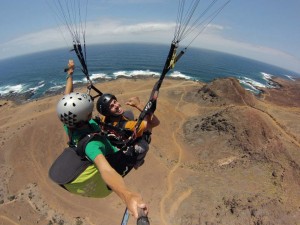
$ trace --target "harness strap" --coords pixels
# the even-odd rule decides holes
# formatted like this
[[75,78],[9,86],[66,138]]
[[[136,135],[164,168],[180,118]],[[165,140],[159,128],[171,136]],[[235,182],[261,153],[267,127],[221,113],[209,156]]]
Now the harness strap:
[[99,133],[92,133],[87,135],[78,142],[77,147],[75,150],[78,155],[82,158],[87,158],[85,153],[85,149],[87,145],[95,136],[100,135]]
[[68,143],[69,147],[73,148],[78,155],[83,159],[83,158],[87,158],[89,160],[86,156],[85,151],[86,145],[93,139],[96,134],[100,135],[99,133],[95,133],[95,131],[90,123],[87,123],[91,132],[87,134],[85,134],[80,137],[79,136],[79,140],[77,144],[72,140],[73,130],[74,129],[68,128],[68,135],[69,139]]

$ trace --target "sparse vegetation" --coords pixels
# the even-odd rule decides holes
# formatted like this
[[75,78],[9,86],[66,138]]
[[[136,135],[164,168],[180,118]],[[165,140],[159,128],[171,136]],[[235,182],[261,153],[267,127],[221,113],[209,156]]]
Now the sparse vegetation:
[[12,195],[7,198],[9,199],[7,200],[12,201],[16,199],[16,196],[14,195]]

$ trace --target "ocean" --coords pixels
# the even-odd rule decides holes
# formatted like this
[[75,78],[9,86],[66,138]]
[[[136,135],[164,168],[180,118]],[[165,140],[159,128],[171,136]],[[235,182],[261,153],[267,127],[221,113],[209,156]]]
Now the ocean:
[[[64,87],[66,75],[64,71],[69,59],[74,59],[77,66],[74,73],[74,83],[85,83],[86,79],[81,70],[74,51],[70,51],[70,49],[59,49],[50,51],[21,56],[0,61],[0,96],[4,98],[9,95],[22,95],[29,93],[27,98],[31,100],[43,97],[55,92]],[[205,82],[209,82],[216,78],[231,77],[236,77],[245,88],[255,93],[259,92],[258,87],[265,87],[272,88],[272,83],[268,80],[274,76],[289,79],[300,78],[299,74],[274,66],[245,58],[219,52],[202,49],[189,48],[176,65],[174,69],[169,72],[167,76],[171,77]],[[133,78],[137,76],[159,76],[163,68],[170,46],[164,45],[140,44],[107,44],[105,45],[92,45],[87,47],[87,63],[91,80],[95,82],[104,82],[110,79],[117,79],[121,77]]]

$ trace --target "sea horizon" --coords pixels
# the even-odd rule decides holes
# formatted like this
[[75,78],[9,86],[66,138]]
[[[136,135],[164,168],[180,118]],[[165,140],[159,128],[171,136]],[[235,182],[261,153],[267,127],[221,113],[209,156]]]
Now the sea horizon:
[[[73,78],[76,85],[86,84],[86,79],[80,68],[75,52],[64,48],[30,54],[7,59],[0,60],[0,97],[3,98],[13,95],[17,97],[22,94],[26,100],[31,100],[38,99],[56,92],[64,87],[66,75],[63,70],[67,65],[69,59],[74,59],[76,67]],[[292,80],[300,78],[300,74],[295,72],[268,64],[243,57],[205,49],[194,48],[190,48],[177,63],[174,69],[169,72],[165,77],[198,81],[206,83],[218,78],[231,77],[236,77],[244,88],[254,93],[259,93],[259,88],[265,87],[270,88],[274,87],[270,81],[271,77],[279,77]],[[159,77],[163,68],[167,55],[169,49],[169,45],[149,44],[102,44],[100,45],[92,45],[87,47],[87,62],[90,78],[94,83],[121,78],[128,78]]]

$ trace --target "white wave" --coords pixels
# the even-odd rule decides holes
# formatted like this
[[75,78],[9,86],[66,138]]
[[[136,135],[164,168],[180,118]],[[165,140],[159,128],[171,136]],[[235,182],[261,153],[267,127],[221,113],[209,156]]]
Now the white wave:
[[[97,74],[93,74],[89,76],[91,81],[95,80],[100,79],[113,79],[107,75],[103,73],[95,73]],[[85,82],[85,83],[87,82],[87,78],[85,77],[81,80],[76,82],[78,83],[81,82],[79,83]]]
[[273,75],[272,74],[264,73],[266,72],[261,72],[262,75],[264,80],[269,81],[272,79]]
[[113,73],[113,76],[116,78],[120,76],[130,77],[139,76],[157,76],[161,75],[159,73],[148,70],[135,70],[131,71],[118,71]]
[[276,86],[276,84],[272,81],[272,77],[274,77],[274,75],[262,72],[261,73],[262,75],[264,80],[268,83],[267,84],[266,86],[269,88],[275,88]]
[[247,77],[242,77],[244,78],[240,79],[240,82],[253,88],[256,89],[256,87],[266,88],[267,87],[266,85],[256,81],[252,79]]
[[192,79],[192,77],[185,75],[178,71],[175,71],[171,73],[170,76],[170,77],[179,78],[188,79],[186,80]]
[[1,95],[5,95],[11,93],[20,93],[24,90],[25,86],[23,84],[19,84],[17,85],[8,85],[0,87],[0,93]]
[[244,86],[246,90],[257,92],[259,90],[257,88],[250,83],[244,80],[240,79],[239,78],[239,82]]
[[98,73],[96,74],[92,74],[90,77],[91,80],[100,79],[98,78],[105,79],[112,79],[108,76],[107,75],[107,74],[102,73]]
[[126,71],[117,71],[119,72],[114,72],[113,75],[115,77],[122,76],[131,77],[131,76],[130,72]]
[[35,92],[39,89],[45,86],[45,85],[44,81],[42,81],[38,83],[38,86],[31,88],[29,88],[29,91],[31,91]]
[[258,89],[246,88],[245,86],[245,90],[249,91],[256,94],[259,94],[260,91]]
[[285,75],[286,77],[293,81],[295,81],[295,79],[290,75]]
[[84,78],[81,80],[73,80],[73,84],[81,83],[86,82],[88,81],[86,80],[88,79]]
[[65,87],[65,85],[57,85],[52,87],[51,88],[50,86],[49,91],[55,91],[60,89],[61,88]]

